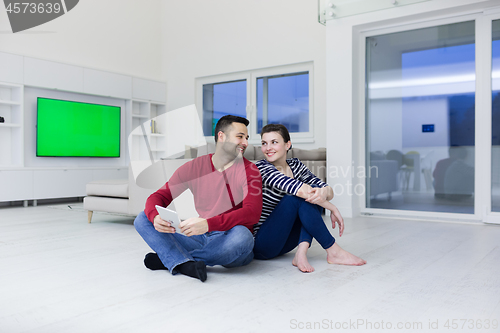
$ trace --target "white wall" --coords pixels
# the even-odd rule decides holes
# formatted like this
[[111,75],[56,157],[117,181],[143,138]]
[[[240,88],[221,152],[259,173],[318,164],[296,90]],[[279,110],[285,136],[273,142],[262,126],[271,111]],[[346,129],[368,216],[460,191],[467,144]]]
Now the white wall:
[[[327,25],[326,42],[327,104],[326,127],[333,130],[327,131],[328,166],[332,166],[349,171],[353,169],[351,165],[364,167],[364,101],[360,94],[364,88],[363,67],[359,65],[364,63],[364,55],[361,51],[360,32],[388,26],[402,26],[409,23],[462,14],[465,11],[470,11],[499,5],[498,1],[488,0],[435,0],[347,17],[328,21]],[[334,201],[344,216],[349,217],[357,215],[364,199],[360,196],[352,195],[352,191],[345,190],[343,194],[337,195]],[[341,175],[335,178],[329,177],[329,184],[339,184],[345,188],[351,187],[355,184],[364,184],[364,179],[356,179],[352,172],[347,172],[346,176]]]
[[[444,147],[449,146],[449,110],[447,98],[437,98],[439,99],[409,101],[404,103],[402,112],[403,116],[402,122],[403,140],[403,148],[428,147]],[[434,132],[422,133],[422,124],[434,124]]]
[[[393,149],[401,151],[408,150],[413,150],[417,147],[445,147],[449,146],[449,114],[447,98],[442,97],[426,100],[414,100],[402,102],[402,99],[373,99],[370,103],[370,151],[381,151],[386,152]],[[422,132],[422,124],[435,124],[435,131],[426,133]]]
[[301,148],[326,147],[325,109],[326,87],[325,64],[325,27],[317,22],[317,1],[291,0],[191,0],[189,1],[164,1],[162,10],[163,24],[163,50],[165,66],[162,73],[167,82],[167,110],[171,110],[195,103],[195,78],[200,77],[309,61],[314,61],[314,102],[315,112],[314,125],[315,143],[293,145]]
[[402,117],[402,104],[401,99],[375,99],[370,102],[370,111],[371,116],[369,121],[370,135],[370,151],[381,151],[386,153],[390,150],[402,150],[403,146],[403,133],[401,126],[403,122]]
[[156,80],[162,80],[161,70],[163,59],[161,53],[161,0],[138,1],[132,0],[81,0],[71,11],[56,19],[34,28],[13,34],[4,7],[0,10],[0,51],[108,71]]

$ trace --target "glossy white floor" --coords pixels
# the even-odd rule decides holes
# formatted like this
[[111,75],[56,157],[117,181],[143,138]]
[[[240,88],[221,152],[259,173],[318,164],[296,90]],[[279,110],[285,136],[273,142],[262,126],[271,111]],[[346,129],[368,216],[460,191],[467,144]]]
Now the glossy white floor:
[[369,218],[347,219],[346,233],[338,241],[341,246],[367,260],[368,264],[362,267],[335,266],[326,263],[324,251],[315,243],[310,250],[310,260],[317,271],[310,274],[301,273],[291,265],[293,253],[271,261],[254,261],[248,266],[234,269],[210,268],[206,283],[179,275],[173,276],[165,271],[150,271],[143,266],[143,257],[150,250],[135,231],[131,218],[95,213],[93,223],[88,225],[86,212],[77,204],[73,209],[47,206],[0,209],[0,332],[87,332],[263,332],[314,331],[474,332],[500,332],[492,327],[500,318],[500,226],[388,220]]

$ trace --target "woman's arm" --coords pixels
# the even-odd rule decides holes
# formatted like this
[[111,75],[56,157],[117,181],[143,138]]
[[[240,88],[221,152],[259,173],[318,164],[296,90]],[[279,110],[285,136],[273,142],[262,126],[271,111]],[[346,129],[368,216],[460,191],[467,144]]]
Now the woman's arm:
[[307,200],[309,198],[310,194],[310,192],[313,188],[309,185],[305,183],[302,183],[301,187],[299,189],[296,194],[296,196]]
[[344,229],[344,221],[339,211],[335,205],[328,201],[325,202],[319,205],[331,211],[330,217],[332,224],[332,228],[335,229],[336,222],[339,226],[339,237],[342,236]]
[[311,188],[308,195],[306,201],[315,204],[319,204],[325,201],[330,201],[334,196],[333,189],[329,186],[325,186],[327,187],[317,188]]

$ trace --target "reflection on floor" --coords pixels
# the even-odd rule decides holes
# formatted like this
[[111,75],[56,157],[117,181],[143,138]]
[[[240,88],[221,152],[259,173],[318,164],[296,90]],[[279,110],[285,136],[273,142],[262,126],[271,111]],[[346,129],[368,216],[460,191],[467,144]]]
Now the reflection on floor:
[[474,214],[474,196],[462,198],[441,198],[435,197],[433,192],[416,192],[404,191],[402,192],[393,192],[390,197],[386,194],[381,194],[371,198],[369,208],[375,208],[401,210],[423,211],[456,213],[469,214]]

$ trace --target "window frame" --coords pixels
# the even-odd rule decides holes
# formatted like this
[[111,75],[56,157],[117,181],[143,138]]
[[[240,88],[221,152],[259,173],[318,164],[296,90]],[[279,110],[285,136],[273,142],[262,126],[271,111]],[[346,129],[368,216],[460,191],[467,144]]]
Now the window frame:
[[[215,75],[200,77],[195,79],[195,102],[201,122],[203,119],[203,86],[206,84],[216,84],[242,80],[246,80],[247,84],[246,91],[246,117],[250,122],[248,128],[250,144],[259,145],[261,141],[260,134],[257,133],[257,78],[298,73],[308,72],[309,78],[309,132],[290,133],[291,139],[295,143],[314,142],[314,66],[312,61],[306,62],[272,67],[245,71]],[[205,136],[206,142],[215,142],[214,136]]]

